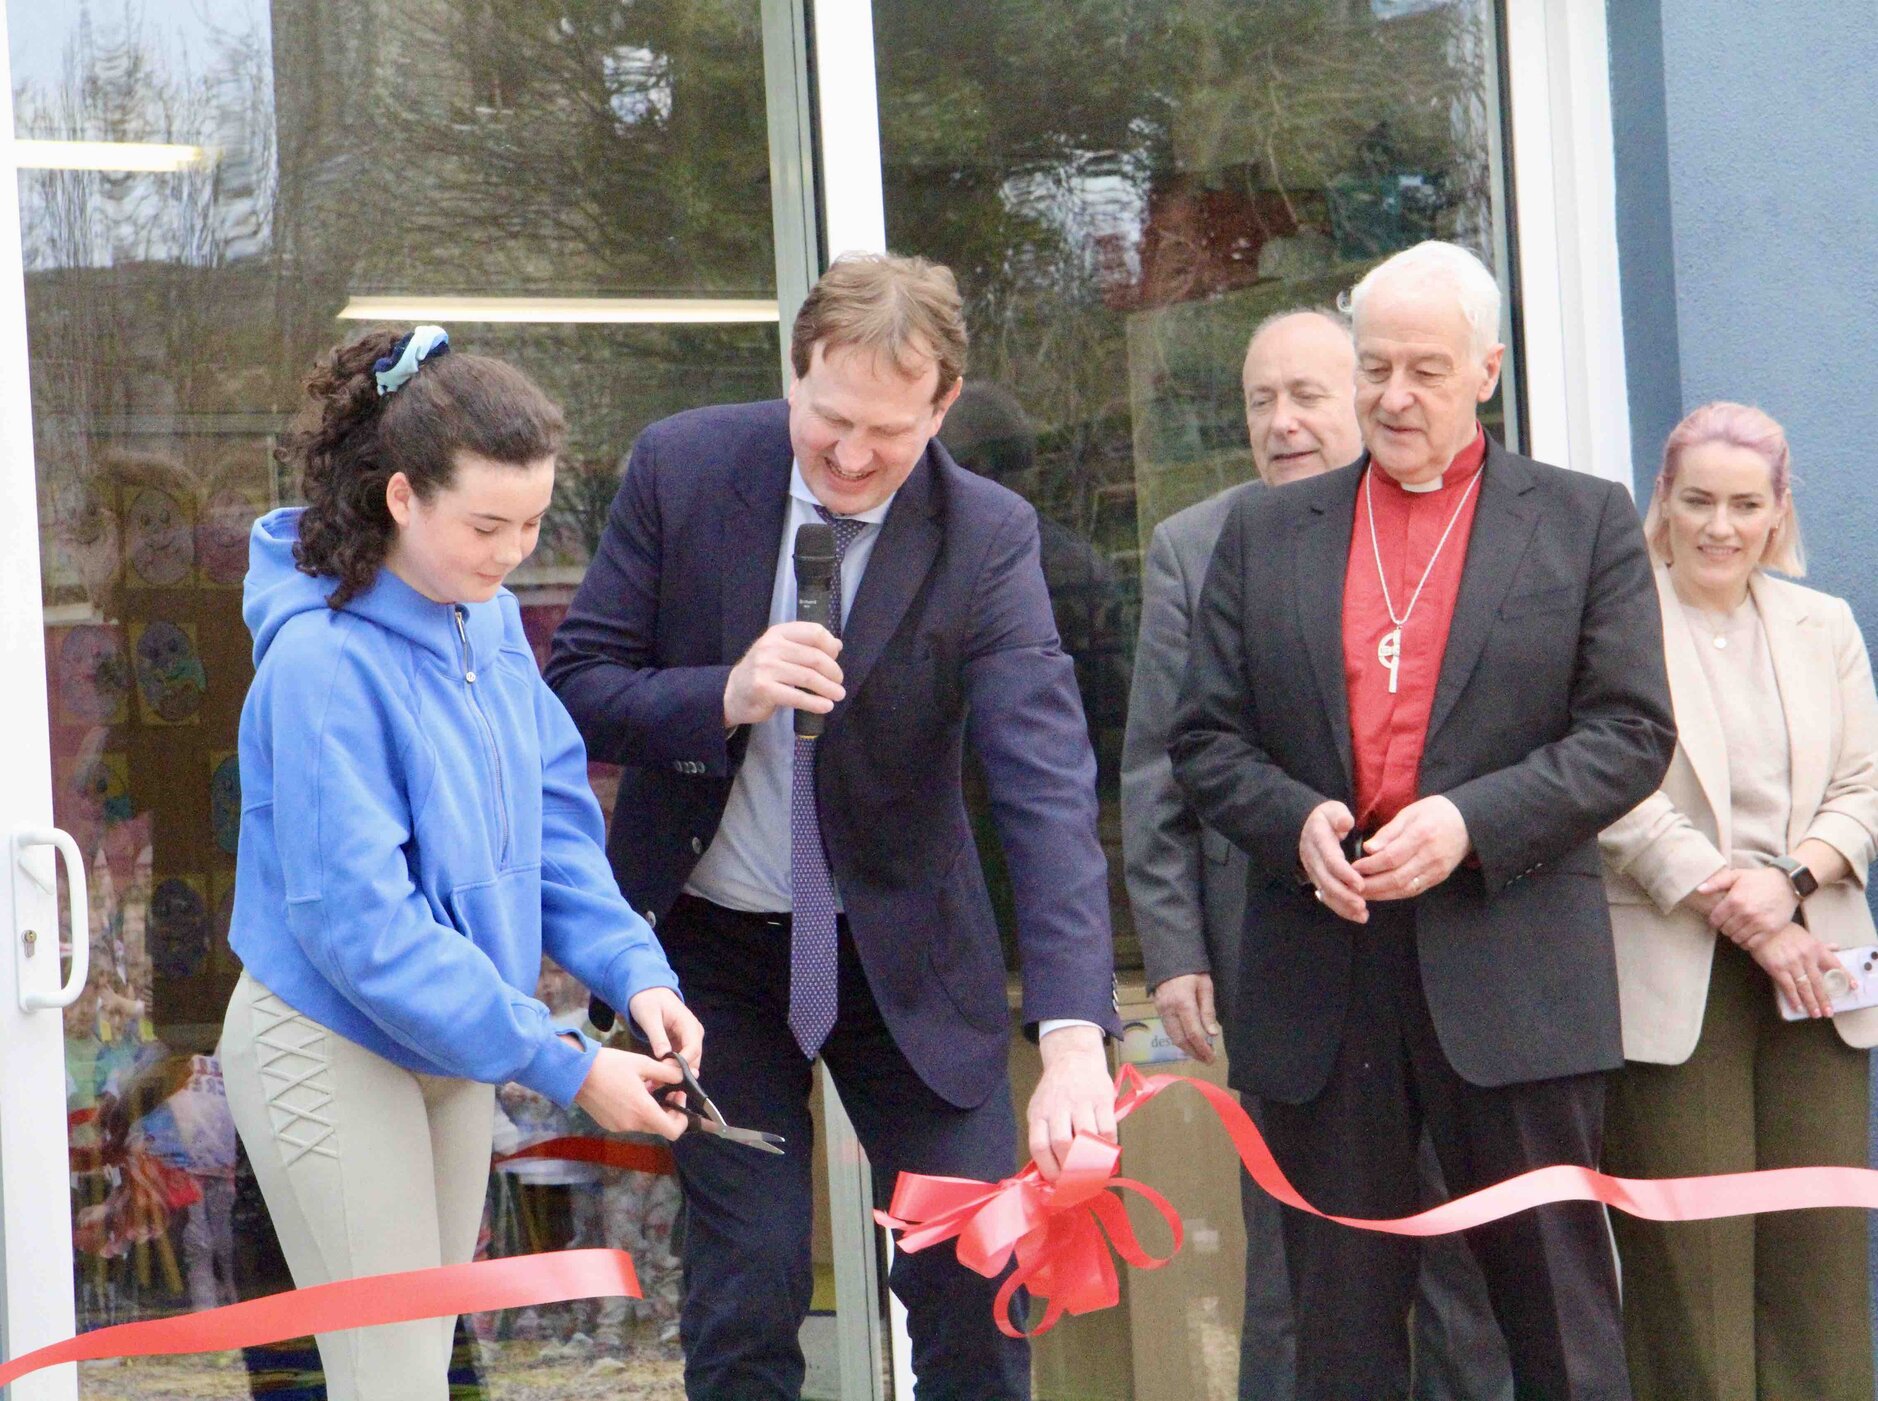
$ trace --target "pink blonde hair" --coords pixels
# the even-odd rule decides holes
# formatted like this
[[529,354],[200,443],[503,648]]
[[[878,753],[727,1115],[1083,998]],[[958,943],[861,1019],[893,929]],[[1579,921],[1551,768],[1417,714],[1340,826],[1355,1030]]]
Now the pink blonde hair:
[[1660,563],[1668,560],[1668,524],[1663,507],[1669,491],[1673,489],[1684,456],[1689,449],[1709,443],[1722,443],[1756,453],[1768,466],[1776,508],[1784,508],[1759,567],[1770,568],[1794,578],[1804,577],[1805,563],[1797,513],[1792,496],[1791,451],[1783,428],[1774,418],[1759,408],[1730,401],[1713,401],[1690,412],[1668,436],[1644,525],[1651,553]]

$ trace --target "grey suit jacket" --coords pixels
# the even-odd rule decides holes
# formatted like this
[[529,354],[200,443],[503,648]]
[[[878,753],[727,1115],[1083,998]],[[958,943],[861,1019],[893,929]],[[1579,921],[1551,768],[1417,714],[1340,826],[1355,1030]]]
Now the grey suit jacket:
[[1178,975],[1206,972],[1213,975],[1218,1015],[1230,1022],[1238,969],[1248,859],[1221,834],[1201,824],[1175,778],[1167,748],[1187,663],[1190,626],[1210,559],[1228,513],[1239,496],[1263,487],[1255,480],[1221,492],[1162,521],[1153,531],[1145,567],[1141,620],[1122,756],[1121,805],[1125,877],[1149,988]]
[[[1487,1088],[1615,1068],[1622,1063],[1615,957],[1596,836],[1659,787],[1676,745],[1655,589],[1636,510],[1621,486],[1512,455],[1490,440],[1475,519],[1427,732],[1418,789],[1447,796],[1463,815],[1477,859],[1411,903],[1423,989],[1441,1044],[1457,1073]],[[1194,616],[1191,655],[1170,747],[1176,774],[1196,811],[1252,857],[1235,1014],[1226,1036],[1234,1086],[1282,1103],[1305,1103],[1327,1084],[1349,1013],[1357,927],[1339,919],[1298,885],[1296,847],[1306,816],[1328,797],[1353,805],[1354,780],[1340,616],[1363,459],[1343,470],[1241,497],[1229,512]]]

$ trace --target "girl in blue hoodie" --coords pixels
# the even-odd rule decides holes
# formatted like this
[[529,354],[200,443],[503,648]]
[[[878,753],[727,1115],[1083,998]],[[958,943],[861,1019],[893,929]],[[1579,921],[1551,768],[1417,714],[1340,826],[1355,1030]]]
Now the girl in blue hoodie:
[[[244,965],[220,1042],[229,1103],[297,1285],[471,1260],[490,1162],[494,1085],[513,1080],[612,1129],[679,1135],[685,1121],[650,1095],[680,1078],[675,1066],[560,1030],[533,995],[543,950],[610,1003],[627,1009],[655,1056],[673,1049],[696,1065],[703,1036],[649,927],[620,897],[602,850],[602,823],[576,727],[539,677],[506,576],[532,552],[549,502],[565,425],[557,407],[522,373],[494,359],[452,353],[440,328],[374,333],[330,353],[308,382],[311,403],[279,456],[301,472],[306,508],[273,511],[255,524],[243,605],[257,669],[240,722],[241,825],[231,943]],[[445,1401],[453,1319],[322,1335],[318,1340],[332,1401]]]

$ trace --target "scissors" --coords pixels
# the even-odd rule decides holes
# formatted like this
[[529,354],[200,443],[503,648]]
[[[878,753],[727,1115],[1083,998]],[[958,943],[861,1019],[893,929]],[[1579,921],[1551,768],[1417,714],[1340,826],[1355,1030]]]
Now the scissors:
[[[689,1063],[675,1052],[669,1052],[661,1058],[676,1063],[683,1077],[681,1084],[664,1087],[654,1093],[654,1098],[663,1106],[683,1113],[694,1130],[766,1152],[780,1155],[784,1153],[785,1138],[777,1134],[730,1126],[702,1087]],[[685,1103],[680,1105],[669,1104],[669,1098],[681,1091],[685,1094]]]

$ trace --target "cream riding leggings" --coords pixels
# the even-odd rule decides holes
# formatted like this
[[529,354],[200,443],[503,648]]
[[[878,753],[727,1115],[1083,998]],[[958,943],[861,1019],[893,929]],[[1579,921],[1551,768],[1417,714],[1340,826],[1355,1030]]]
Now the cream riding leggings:
[[[228,1007],[220,1047],[229,1108],[271,1215],[294,1282],[300,1288],[346,1278],[469,1262],[477,1239],[489,1172],[493,1118],[493,1086],[471,1081],[417,1074],[397,1066],[297,1012],[244,972]],[[331,1401],[448,1401],[447,1372],[455,1319],[447,1318],[325,1334],[317,1338]]]

